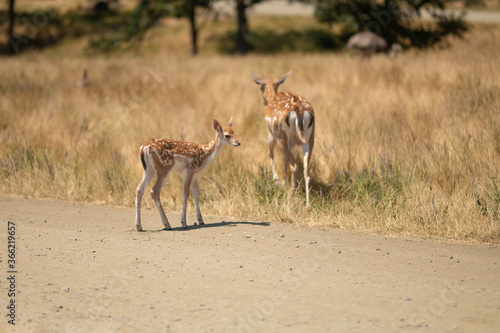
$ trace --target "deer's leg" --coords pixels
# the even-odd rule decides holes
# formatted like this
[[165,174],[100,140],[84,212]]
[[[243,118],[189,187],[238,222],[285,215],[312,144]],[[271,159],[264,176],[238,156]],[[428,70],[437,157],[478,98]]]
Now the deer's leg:
[[144,193],[147,186],[151,180],[154,175],[154,170],[153,172],[152,168],[148,168],[148,171],[144,170],[143,176],[141,181],[136,191],[136,198],[135,202],[136,208],[136,213],[135,224],[137,231],[142,231],[141,218],[141,204],[143,196]]
[[194,198],[196,206],[197,216],[198,221],[200,225],[204,225],[204,221],[203,221],[200,209],[199,198],[200,191],[199,191],[197,179],[193,179],[191,184],[192,194]]
[[186,229],[188,228],[186,221],[186,214],[187,200],[189,196],[191,184],[193,176],[193,173],[188,171],[184,171],[183,188],[183,207],[181,217],[181,223],[183,228]]
[[310,161],[314,145],[314,136],[315,128],[314,123],[313,123],[310,130],[307,141],[308,146],[307,149],[307,155],[306,155],[303,150],[304,166],[304,175],[306,175],[306,165],[307,167],[306,190],[306,207],[310,207],[309,193],[310,181]]
[[[296,171],[297,167],[295,159],[292,153],[291,146],[287,146],[284,150],[285,158],[285,163],[287,163],[287,160],[290,165],[291,179],[291,184],[293,190],[295,188],[296,178]],[[285,170],[285,177],[286,175],[286,168]]]
[[284,154],[284,158],[283,177],[282,183],[283,187],[285,184],[286,186],[287,178],[288,160],[286,155],[286,151],[284,150],[283,149]]
[[273,175],[273,180],[279,180],[279,178],[276,171],[274,160],[274,150],[276,142],[276,140],[271,131],[268,131],[269,139],[269,157]]
[[155,183],[151,192],[151,195],[154,201],[161,218],[162,222],[165,227],[166,231],[171,229],[171,227],[166,216],[161,204],[160,197],[161,188],[162,188],[166,181],[170,169],[169,169],[163,172],[157,172],[157,178]]
[[311,156],[312,148],[312,146],[308,143],[302,145],[303,155],[304,176],[306,192],[306,207],[310,207],[309,195],[310,177],[309,164]]
[[282,184],[286,186],[287,178],[288,164],[290,164],[291,175],[292,179],[292,189],[294,186],[295,178],[296,162],[294,158],[291,150],[291,146],[289,146],[287,137],[285,136],[284,138],[280,138],[278,142],[281,149],[282,149],[284,162],[283,179]]
[[[283,153],[283,162],[284,160],[283,167],[283,175],[282,184],[283,186],[286,185],[287,177],[288,160],[288,156],[286,152],[287,151],[286,140],[284,143],[282,139],[280,139],[276,141],[278,141],[278,144]],[[277,173],[275,171],[274,173],[276,176],[275,180],[279,180],[279,177],[277,177]]]

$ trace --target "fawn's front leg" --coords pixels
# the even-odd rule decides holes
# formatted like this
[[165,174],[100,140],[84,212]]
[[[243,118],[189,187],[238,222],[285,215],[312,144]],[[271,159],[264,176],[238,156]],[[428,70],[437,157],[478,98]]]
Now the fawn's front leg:
[[196,206],[197,216],[198,221],[200,225],[203,225],[204,223],[201,213],[199,201],[199,197],[200,191],[199,191],[197,179],[193,179],[191,184],[192,194],[194,198]]
[[181,217],[181,222],[182,226],[184,229],[188,229],[186,215],[187,201],[189,196],[191,184],[193,177],[193,173],[189,171],[186,170],[184,173],[183,186],[183,207]]

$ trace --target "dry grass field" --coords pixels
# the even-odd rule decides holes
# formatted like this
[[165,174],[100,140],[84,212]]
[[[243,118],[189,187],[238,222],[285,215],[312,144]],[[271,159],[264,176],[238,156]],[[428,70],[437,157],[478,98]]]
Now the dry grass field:
[[[234,116],[233,126],[242,145],[237,148],[225,148],[200,181],[202,210],[205,214],[230,216],[246,220],[278,221],[303,225],[340,228],[344,230],[497,243],[500,239],[500,32],[496,25],[474,26],[463,40],[450,40],[449,48],[406,51],[393,61],[381,55],[367,62],[349,53],[293,53],[239,57],[214,54],[209,32],[217,29],[209,26],[201,38],[201,56],[190,58],[187,28],[183,22],[169,20],[151,32],[140,50],[101,55],[88,55],[82,52],[87,40],[67,41],[53,48],[2,59],[0,70],[0,190],[1,194],[132,206],[142,171],[137,149],[150,138],[160,136],[208,144],[214,133],[210,121],[214,117],[223,122]],[[306,212],[303,186],[295,193],[271,182],[267,155],[267,136],[263,105],[258,87],[251,80],[249,72],[276,77],[288,71],[294,71],[282,88],[306,97],[315,107],[317,121],[315,146],[312,157],[312,209]],[[162,200],[167,211],[178,211],[182,208],[181,177],[171,175],[162,191]],[[84,88],[76,86],[83,67],[89,70],[90,84]],[[145,196],[144,205],[153,208],[152,200]],[[195,213],[192,201],[187,214]],[[277,154],[278,167],[282,166],[281,155]]]

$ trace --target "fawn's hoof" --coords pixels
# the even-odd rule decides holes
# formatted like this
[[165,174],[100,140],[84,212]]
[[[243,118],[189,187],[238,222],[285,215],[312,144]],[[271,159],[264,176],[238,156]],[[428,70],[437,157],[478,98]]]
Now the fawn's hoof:
[[142,232],[143,230],[142,226],[136,225],[136,228],[138,232]]

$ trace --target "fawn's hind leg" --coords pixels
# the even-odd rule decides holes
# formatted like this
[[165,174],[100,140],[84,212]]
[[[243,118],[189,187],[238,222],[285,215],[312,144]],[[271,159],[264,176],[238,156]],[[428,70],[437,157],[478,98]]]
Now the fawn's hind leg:
[[137,231],[142,231],[141,218],[141,204],[143,196],[144,193],[147,186],[153,177],[154,176],[154,172],[144,170],[143,176],[141,181],[136,191],[136,198],[135,202],[136,208],[136,213],[135,224]]
[[165,227],[166,231],[171,229],[171,227],[166,216],[161,204],[160,195],[161,189],[165,183],[169,172],[170,170],[165,171],[161,173],[157,173],[157,179],[155,183],[151,192],[151,195],[154,201],[161,218],[162,222]]

